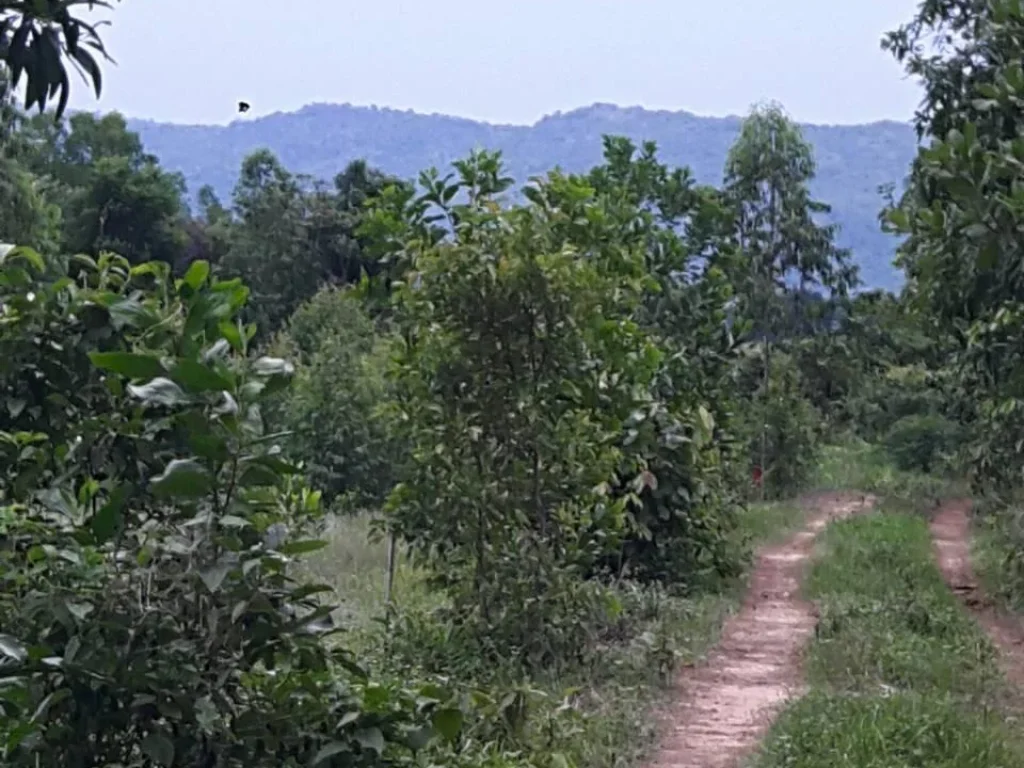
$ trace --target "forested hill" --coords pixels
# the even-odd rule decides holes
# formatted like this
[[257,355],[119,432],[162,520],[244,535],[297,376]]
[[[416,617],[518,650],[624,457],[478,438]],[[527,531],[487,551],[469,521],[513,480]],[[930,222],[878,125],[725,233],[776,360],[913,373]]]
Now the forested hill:
[[[518,181],[558,166],[568,171],[583,171],[601,162],[601,135],[614,134],[657,141],[663,161],[673,165],[690,165],[701,182],[719,183],[727,150],[737,136],[741,121],[739,117],[709,118],[686,113],[597,105],[545,117],[533,126],[493,125],[466,119],[386,109],[318,104],[294,112],[235,122],[227,126],[184,126],[132,119],[128,127],[140,133],[147,150],[158,156],[165,167],[183,173],[193,196],[203,184],[211,184],[222,198],[228,198],[244,156],[256,148],[269,147],[290,170],[330,180],[351,159],[361,158],[390,173],[410,178],[431,165],[442,167],[476,147],[503,150],[511,173]],[[903,183],[917,144],[910,124],[883,122],[856,126],[802,125],[805,137],[814,145],[819,169],[813,192],[834,207],[834,220],[842,226],[840,244],[852,248],[867,286],[896,289],[902,280],[891,264],[895,241],[879,231],[880,185]]]

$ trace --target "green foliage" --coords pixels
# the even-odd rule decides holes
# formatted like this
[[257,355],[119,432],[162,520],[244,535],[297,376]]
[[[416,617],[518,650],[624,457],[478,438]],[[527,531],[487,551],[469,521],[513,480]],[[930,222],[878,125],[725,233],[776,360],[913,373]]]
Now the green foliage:
[[[927,95],[917,118],[918,131],[932,140],[917,155],[907,192],[885,217],[890,228],[908,236],[898,258],[909,276],[912,299],[938,333],[954,339],[958,374],[959,416],[974,425],[967,453],[978,486],[1006,490],[1020,483],[1024,445],[1019,441],[1022,367],[1018,224],[1022,218],[1017,167],[1022,150],[1018,104],[1024,85],[1020,61],[1024,46],[1024,14],[1016,3],[1003,0],[985,4],[954,0],[929,0],[911,23],[887,37],[887,46],[910,73],[921,77]],[[951,44],[935,57],[916,43],[934,34],[951,36]]]
[[391,395],[386,373],[389,360],[389,337],[379,334],[360,301],[352,292],[326,287],[298,309],[272,345],[272,353],[296,360],[295,384],[276,410],[275,416],[282,428],[292,432],[290,454],[303,462],[311,481],[331,497],[344,493],[352,503],[379,506],[397,481],[403,451],[391,434],[381,410]]
[[0,211],[4,212],[0,220],[0,243],[18,243],[32,247],[43,253],[51,254],[57,252],[60,235],[60,211],[45,197],[43,180],[34,175],[26,165],[26,158],[32,150],[21,131],[24,116],[16,107],[6,85],[4,73],[0,70]]
[[850,262],[850,252],[834,246],[836,227],[817,224],[815,215],[829,212],[829,206],[811,199],[808,185],[816,170],[811,146],[805,140],[798,126],[789,119],[778,105],[773,104],[754,110],[746,120],[726,162],[724,196],[736,213],[736,236],[739,248],[746,256],[744,271],[734,277],[762,333],[778,333],[777,292],[785,290],[785,281],[795,277],[803,289],[807,284],[825,287],[842,295],[856,283],[856,271]]
[[[477,624],[497,655],[512,654],[531,664],[549,664],[577,652],[585,626],[580,615],[600,610],[598,592],[579,581],[578,573],[614,547],[626,526],[626,498],[611,498],[609,485],[623,458],[617,442],[627,416],[639,405],[660,363],[660,353],[632,319],[646,285],[641,253],[620,239],[584,182],[554,174],[527,190],[531,205],[501,211],[493,199],[508,186],[497,157],[479,153],[458,166],[458,182],[438,179],[426,198],[453,224],[453,239],[436,244],[415,238],[428,222],[411,220],[408,240],[412,271],[397,295],[400,342],[397,349],[396,423],[411,452],[410,471],[389,502],[391,525],[436,566],[438,581],[449,591],[465,622]],[[468,193],[466,204],[450,204],[460,189]]]
[[[822,429],[822,416],[805,396],[799,373],[789,356],[777,353],[773,356],[767,396],[761,393],[762,403],[741,411],[738,429],[747,451],[747,466],[761,466],[764,497],[776,499],[794,495],[807,486],[818,463],[819,442]],[[763,359],[754,348],[747,348],[749,353],[738,370],[740,391],[757,391],[764,378]]]
[[888,507],[925,514],[936,507],[938,499],[965,495],[967,491],[962,481],[937,475],[902,471],[895,467],[885,448],[878,444],[868,443],[856,437],[843,443],[823,446],[820,452],[820,460],[813,481],[815,487],[823,489],[848,490],[875,493],[884,496]]
[[[102,75],[95,54],[109,60],[95,27],[75,15],[75,8],[87,4],[85,0],[49,0],[31,3],[18,0],[3,0],[0,4],[0,62],[9,73],[12,84],[15,88],[25,76],[25,110],[37,106],[41,113],[50,101],[58,97],[56,116],[61,117],[70,96],[70,83],[65,61],[70,62],[94,88],[98,98],[102,87]],[[110,4],[101,0],[88,0],[88,5],[110,8]]]
[[905,471],[917,471],[928,473],[948,468],[953,455],[957,449],[961,431],[956,424],[936,414],[916,414],[903,417],[893,424],[885,438],[886,449],[899,469]]
[[[799,129],[776,104],[754,110],[745,122],[727,160],[723,196],[733,215],[731,236],[741,257],[726,262],[726,271],[737,287],[738,311],[754,323],[750,338],[758,340],[762,361],[759,383],[749,376],[750,364],[740,376],[747,379],[740,390],[757,396],[759,414],[744,414],[752,464],[764,473],[762,494],[793,492],[811,472],[817,424],[822,418],[805,399],[799,373],[786,358],[783,371],[776,371],[779,347],[790,346],[793,338],[809,333],[828,336],[828,328],[816,328],[819,303],[804,302],[808,287],[827,289],[840,301],[857,282],[856,269],[851,265],[849,252],[835,246],[835,227],[818,224],[814,216],[828,212],[828,206],[811,199],[808,184],[816,172],[812,151]],[[800,289],[794,292],[789,288],[795,281]]]
[[645,296],[639,314],[643,326],[664,352],[647,406],[634,411],[627,422],[623,450],[639,466],[639,474],[623,477],[625,489],[636,497],[629,509],[632,524],[619,552],[602,562],[607,569],[634,579],[651,580],[693,590],[736,575],[742,558],[732,537],[740,498],[735,481],[743,457],[732,432],[733,390],[731,376],[736,357],[734,335],[744,327],[729,316],[733,289],[718,264],[697,268],[698,256],[714,251],[719,265],[731,256],[725,234],[729,214],[716,190],[696,185],[688,169],[670,169],[658,160],[654,143],[647,142],[639,150],[625,138],[605,138],[605,163],[593,169],[587,178],[601,200],[645,254],[646,268],[655,282]]
[[[445,690],[435,687],[415,691],[367,676],[343,650],[330,647],[312,625],[332,609],[316,599],[325,588],[296,580],[288,565],[297,556],[324,546],[310,535],[321,514],[320,496],[298,485],[261,419],[261,404],[290,383],[291,366],[281,359],[246,355],[254,329],[236,322],[248,292],[240,282],[210,280],[208,264],[195,263],[181,280],[170,280],[167,265],[153,262],[133,267],[122,257],[78,258],[74,277],[29,249],[17,249],[0,261],[0,349],[10,363],[0,374],[6,410],[0,414],[0,620],[5,677],[0,684],[0,747],[6,765],[365,765],[394,764],[425,744],[434,731],[449,739],[457,727]],[[287,523],[292,538],[272,552],[262,534],[275,523]]]
[[1018,766],[1024,764],[1012,719],[1001,724],[997,704],[1005,692],[992,645],[943,582],[935,563],[927,523],[923,516],[900,514],[864,515],[831,525],[825,535],[825,550],[807,578],[806,593],[820,605],[818,628],[807,659],[812,692],[789,707],[771,729],[757,766],[863,765],[868,766]]
[[250,154],[243,162],[241,175],[234,191],[234,217],[229,220],[214,198],[207,194],[206,219],[217,228],[213,231],[228,242],[219,268],[226,274],[239,274],[252,286],[255,300],[252,312],[261,327],[276,331],[303,301],[307,301],[326,283],[352,284],[364,274],[375,275],[381,270],[372,257],[365,257],[357,231],[362,223],[362,209],[367,200],[386,188],[405,189],[406,185],[371,169],[361,162],[352,163],[336,177],[334,191],[316,185],[310,190],[306,179],[292,175],[267,149]]
[[24,139],[32,149],[24,153],[24,162],[33,173],[50,183],[49,197],[61,207],[64,222],[62,246],[66,252],[96,255],[105,250],[117,252],[136,264],[156,259],[180,267],[186,243],[183,221],[184,182],[181,176],[163,170],[155,157],[145,152],[137,134],[128,130],[123,116],[114,112],[98,118],[88,113],[76,113],[67,120],[54,122],[47,116],[38,117],[23,126]]

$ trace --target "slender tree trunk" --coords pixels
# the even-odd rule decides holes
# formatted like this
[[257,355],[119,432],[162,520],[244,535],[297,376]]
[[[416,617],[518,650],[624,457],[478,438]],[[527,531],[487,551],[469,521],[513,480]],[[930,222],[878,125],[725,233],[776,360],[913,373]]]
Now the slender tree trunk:
[[389,531],[388,538],[387,563],[386,600],[386,607],[390,610],[393,598],[393,588],[396,563],[395,559],[396,553],[396,537],[394,531]]
[[[777,185],[774,177],[769,179],[769,210],[770,222],[768,255],[763,264],[764,311],[762,315],[764,326],[764,380],[762,422],[761,459],[761,502],[765,501],[767,495],[769,427],[771,376],[771,332],[773,327],[774,305],[774,272],[777,266],[782,270],[779,262],[780,256],[778,252],[779,214],[777,209],[779,201]],[[773,129],[771,136],[772,157],[777,157],[776,134]]]
[[768,448],[769,417],[770,409],[771,364],[770,341],[766,334],[763,350],[764,361],[762,415],[761,456],[760,462],[761,468],[760,495],[762,502],[766,500]]

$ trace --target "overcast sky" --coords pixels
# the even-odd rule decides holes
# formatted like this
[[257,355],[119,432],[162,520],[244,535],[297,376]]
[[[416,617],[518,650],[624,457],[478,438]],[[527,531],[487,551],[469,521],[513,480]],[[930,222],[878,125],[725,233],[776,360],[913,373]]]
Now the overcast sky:
[[242,98],[253,104],[250,116],[297,109],[311,102],[346,102],[451,114],[496,122],[531,123],[544,115],[600,102],[689,111],[704,115],[742,114],[757,100],[777,99],[801,122],[852,123],[886,119],[909,120],[919,92],[878,44],[883,33],[912,17],[918,0],[505,0],[498,2],[463,0],[122,0],[110,17],[112,26],[103,30],[105,43],[118,64],[105,66],[106,86],[100,103],[81,86],[73,98],[73,107],[121,111],[130,116],[189,123],[224,123],[236,118],[235,105]]

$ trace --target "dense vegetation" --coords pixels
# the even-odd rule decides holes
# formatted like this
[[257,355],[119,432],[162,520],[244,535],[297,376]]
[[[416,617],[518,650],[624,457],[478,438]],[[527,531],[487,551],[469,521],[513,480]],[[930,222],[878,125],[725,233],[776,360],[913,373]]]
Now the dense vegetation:
[[[885,214],[887,226],[907,236],[899,257],[909,281],[901,295],[857,289],[856,259],[827,222],[811,143],[777,104],[756,107],[741,125],[714,185],[664,160],[655,144],[607,134],[591,167],[513,178],[500,153],[480,151],[406,181],[354,160],[325,184],[294,172],[266,148],[245,156],[228,203],[204,185],[191,212],[184,177],[165,169],[120,116],[29,114],[14,99],[18,57],[3,59],[0,144],[0,638],[0,755],[5,765],[130,766],[621,766],[635,758],[645,709],[674,665],[705,647],[747,566],[752,544],[797,521],[783,501],[814,482],[829,439],[846,438],[891,463],[920,499],[943,488],[939,478],[965,471],[991,510],[997,576],[1011,597],[1024,581],[1013,512],[1022,460],[1017,235],[1024,12],[1014,3],[932,0],[886,43],[928,89],[917,127],[932,143],[915,159],[907,189]],[[810,663],[820,689],[790,724],[875,705],[828,697],[864,681],[841,679],[837,658],[869,659],[882,684],[944,684],[973,641],[926,566],[920,520],[900,518],[839,529],[829,541],[835,556],[810,581],[827,614]],[[338,554],[366,529],[391,542],[382,593],[362,619],[355,583],[338,586]],[[929,669],[909,669],[897,643],[931,642],[896,616],[913,599],[946,623]],[[69,18],[0,3],[0,35],[67,41]],[[26,108],[61,97],[46,68],[28,71]],[[796,765],[823,742],[770,741],[767,759]],[[916,41],[949,28],[959,45],[932,59]],[[892,702],[895,741],[918,713],[910,699]],[[836,571],[862,573],[861,599],[836,586]],[[864,735],[834,729],[820,735],[857,751]],[[953,703],[927,713],[937,733],[957,717]]]

